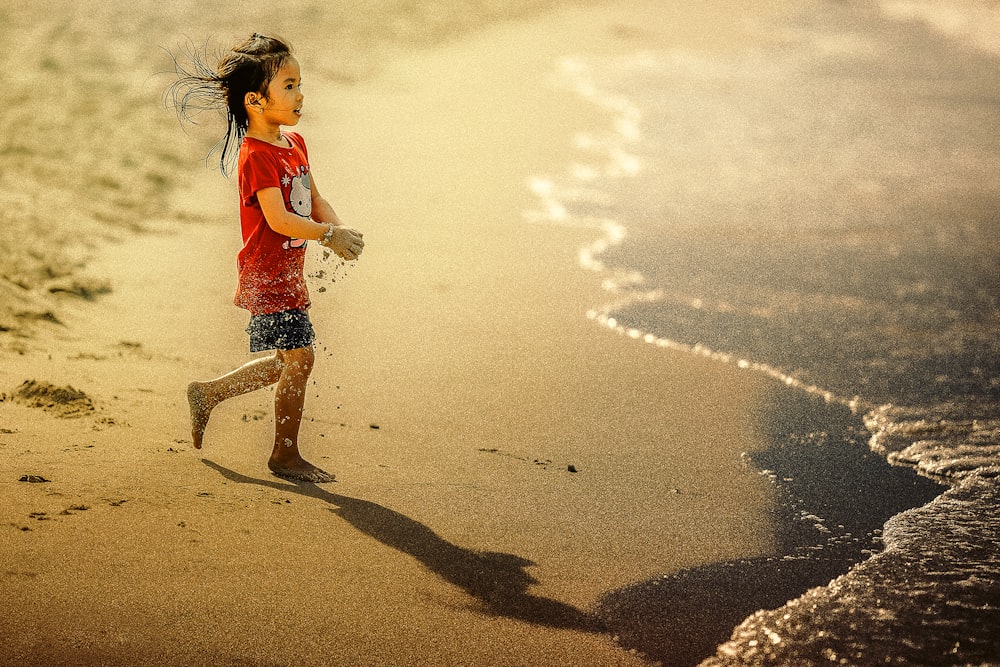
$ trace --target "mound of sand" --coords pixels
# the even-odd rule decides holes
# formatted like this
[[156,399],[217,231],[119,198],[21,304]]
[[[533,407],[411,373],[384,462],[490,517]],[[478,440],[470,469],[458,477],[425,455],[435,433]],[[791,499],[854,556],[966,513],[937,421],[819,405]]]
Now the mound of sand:
[[28,407],[37,408],[63,418],[78,417],[93,413],[95,409],[92,399],[85,393],[70,386],[61,387],[45,382],[41,382],[34,380],[26,380],[8,396],[4,395],[1,400],[10,400]]

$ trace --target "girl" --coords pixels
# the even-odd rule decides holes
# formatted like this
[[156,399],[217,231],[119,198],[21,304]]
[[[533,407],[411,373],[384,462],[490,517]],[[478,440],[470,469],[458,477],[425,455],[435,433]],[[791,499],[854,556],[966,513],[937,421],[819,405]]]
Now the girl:
[[191,383],[188,388],[194,446],[200,449],[211,412],[220,402],[276,383],[274,445],[268,464],[273,474],[287,479],[331,483],[334,477],[300,457],[298,437],[309,375],[314,362],[314,332],[308,314],[310,302],[303,271],[306,240],[315,240],[346,260],[356,260],[364,246],[361,233],[344,226],[327,200],[321,196],[310,170],[305,142],[299,134],[281,129],[297,125],[303,110],[300,69],[287,43],[278,38],[256,34],[231,50],[212,71],[195,53],[190,72],[177,64],[178,79],[169,90],[180,118],[191,121],[190,112],[222,107],[227,110],[228,130],[219,145],[221,172],[230,175],[234,161],[237,167],[243,247],[238,256],[238,285],[234,303],[250,311],[249,334],[251,352],[274,350],[273,355],[255,359],[215,380]]

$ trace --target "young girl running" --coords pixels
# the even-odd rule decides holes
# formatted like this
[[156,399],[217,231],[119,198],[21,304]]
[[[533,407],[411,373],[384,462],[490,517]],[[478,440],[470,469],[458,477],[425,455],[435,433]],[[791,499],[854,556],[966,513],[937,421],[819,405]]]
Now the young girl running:
[[287,43],[277,38],[256,34],[224,55],[214,71],[195,53],[190,70],[177,65],[178,81],[169,89],[180,118],[191,121],[191,113],[218,107],[227,109],[228,129],[219,146],[221,171],[227,175],[237,166],[243,246],[237,257],[238,285],[234,303],[250,312],[248,332],[251,352],[275,350],[271,356],[257,358],[214,380],[190,383],[188,390],[194,446],[199,449],[212,411],[221,401],[276,384],[274,445],[267,465],[278,477],[319,483],[335,481],[332,475],[301,458],[297,441],[309,377],[314,361],[314,332],[308,313],[310,302],[304,278],[305,240],[315,240],[348,261],[358,258],[364,246],[361,233],[344,226],[329,203],[320,193],[309,166],[306,144],[299,134],[281,129],[297,125],[303,110],[300,68]]

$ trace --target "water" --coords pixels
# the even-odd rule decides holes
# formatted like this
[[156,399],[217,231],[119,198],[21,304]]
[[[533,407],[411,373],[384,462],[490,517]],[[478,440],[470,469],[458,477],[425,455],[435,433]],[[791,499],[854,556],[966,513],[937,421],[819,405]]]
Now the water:
[[537,176],[528,183],[539,204],[526,217],[534,223],[593,227],[596,241],[580,250],[580,265],[601,274],[609,301],[586,314],[597,324],[649,344],[707,355],[801,388],[801,403],[776,415],[771,450],[747,457],[749,464],[773,481],[781,501],[781,555],[672,573],[608,595],[597,610],[622,643],[666,664],[755,665],[1000,665],[1000,132],[1000,29],[1000,11],[992,3],[887,1],[877,4],[819,2],[783,30],[782,45],[729,54],[667,49],[606,58],[566,56],[557,66],[557,80],[609,114],[607,131],[578,135],[579,159],[561,174]]

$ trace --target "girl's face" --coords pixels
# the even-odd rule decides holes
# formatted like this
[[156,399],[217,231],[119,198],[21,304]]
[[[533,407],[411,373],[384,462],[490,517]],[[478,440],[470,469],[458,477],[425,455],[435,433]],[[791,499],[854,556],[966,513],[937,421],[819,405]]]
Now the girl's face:
[[263,120],[275,125],[293,126],[297,124],[301,116],[304,97],[301,91],[300,67],[294,57],[289,56],[285,63],[278,71],[267,87],[266,98],[261,100]]

